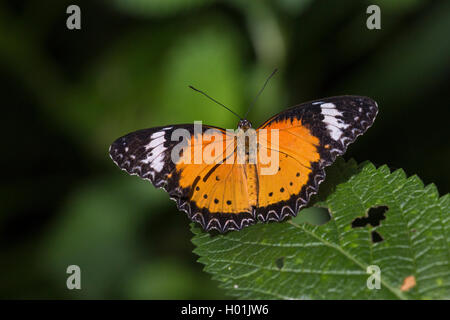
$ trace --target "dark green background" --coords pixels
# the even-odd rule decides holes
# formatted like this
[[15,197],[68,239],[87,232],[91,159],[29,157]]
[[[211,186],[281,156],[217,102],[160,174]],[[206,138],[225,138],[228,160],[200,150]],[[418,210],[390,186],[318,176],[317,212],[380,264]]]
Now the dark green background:
[[[232,0],[228,1],[186,0],[42,1],[0,1],[0,79],[2,91],[2,111],[0,239],[0,298],[224,298],[224,294],[196,262],[187,219],[162,190],[155,190],[149,183],[127,175],[116,167],[108,156],[108,145],[121,135],[141,128],[200,120],[207,124],[233,129],[238,121],[233,115],[187,88],[190,84],[202,89],[237,112],[243,114],[265,79],[275,67],[280,68],[248,116],[255,126],[286,107],[308,100],[343,94],[367,95],[378,101],[380,112],[374,126],[349,149],[345,157],[404,169],[409,175],[418,174],[426,184],[435,183],[442,195],[450,190],[449,110],[450,106],[450,2],[413,0],[329,1],[297,0],[261,1]],[[72,32],[66,28],[66,9],[69,4],[79,4],[82,12],[82,30]],[[71,264],[80,265],[82,272],[82,291],[66,290],[66,267]],[[381,6],[382,30],[368,30],[366,8],[370,3]]]

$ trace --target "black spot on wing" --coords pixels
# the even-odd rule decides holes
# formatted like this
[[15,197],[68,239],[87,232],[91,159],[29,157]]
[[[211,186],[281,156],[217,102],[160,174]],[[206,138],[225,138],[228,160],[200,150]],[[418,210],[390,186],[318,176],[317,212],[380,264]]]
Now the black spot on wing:
[[206,182],[208,179],[221,164],[222,163],[219,163],[215,165],[214,164],[213,168],[211,168],[203,178],[203,182]]

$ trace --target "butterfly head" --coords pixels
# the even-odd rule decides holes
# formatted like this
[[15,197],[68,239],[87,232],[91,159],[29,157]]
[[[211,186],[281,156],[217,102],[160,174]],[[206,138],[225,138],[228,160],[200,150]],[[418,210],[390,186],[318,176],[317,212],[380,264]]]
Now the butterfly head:
[[238,124],[238,129],[243,129],[241,130],[246,131],[252,127],[251,122],[245,119],[241,119]]

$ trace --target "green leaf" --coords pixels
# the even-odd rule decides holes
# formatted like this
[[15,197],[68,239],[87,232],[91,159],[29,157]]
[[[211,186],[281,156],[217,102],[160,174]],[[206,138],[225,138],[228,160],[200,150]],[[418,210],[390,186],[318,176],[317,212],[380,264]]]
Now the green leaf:
[[[312,225],[304,222],[303,211],[295,218],[283,223],[258,224],[237,232],[233,232],[223,235],[213,235],[203,232],[197,226],[191,225],[194,233],[193,243],[197,246],[194,252],[200,256],[199,260],[229,294],[238,298],[263,299],[450,299],[450,220],[449,216],[450,198],[448,194],[440,198],[434,185],[425,186],[417,176],[407,177],[401,169],[391,173],[387,166],[377,168],[369,162],[359,165],[352,161],[346,163],[340,158],[336,163],[327,170],[327,180],[321,187],[319,196],[315,200],[314,207],[326,207],[331,215],[330,221],[322,225]],[[352,227],[352,222],[357,218],[365,218],[371,209],[380,206],[388,207],[380,224]],[[368,289],[367,266],[377,265],[381,271],[381,289]],[[372,242],[372,232],[377,232],[383,240],[379,242]],[[404,281],[413,277],[415,282],[409,289]]]

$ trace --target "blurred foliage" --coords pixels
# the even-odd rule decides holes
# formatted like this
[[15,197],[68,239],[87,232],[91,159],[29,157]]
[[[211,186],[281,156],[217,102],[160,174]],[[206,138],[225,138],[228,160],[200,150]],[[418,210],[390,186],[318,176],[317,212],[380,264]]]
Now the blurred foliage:
[[166,16],[182,12],[186,10],[204,5],[208,3],[212,3],[214,1],[200,0],[173,0],[169,1],[161,0],[155,0],[151,1],[145,0],[115,0],[118,9],[133,14],[147,16]]
[[[225,294],[195,260],[187,218],[177,210],[166,194],[143,181],[119,171],[108,157],[108,145],[121,135],[140,128],[199,120],[212,125],[234,128],[237,122],[233,115],[189,89],[188,84],[200,88],[239,113],[244,113],[267,76],[276,66],[281,71],[273,78],[249,115],[249,119],[256,125],[288,106],[320,97],[342,94],[368,95],[379,102],[380,113],[373,127],[350,148],[346,156],[403,169],[408,173],[416,173],[427,183],[434,182],[442,195],[450,190],[449,106],[450,52],[450,2],[417,0],[389,1],[315,1],[175,0],[54,1],[48,6],[37,0],[17,1],[0,1],[0,79],[3,91],[2,126],[3,144],[0,225],[0,297],[9,298],[224,298]],[[82,291],[70,291],[65,288],[66,266],[77,263],[82,269]],[[71,4],[79,4],[82,14],[82,29],[74,32],[66,28],[66,7]],[[373,2],[382,8],[382,30],[366,29],[366,7]]]

